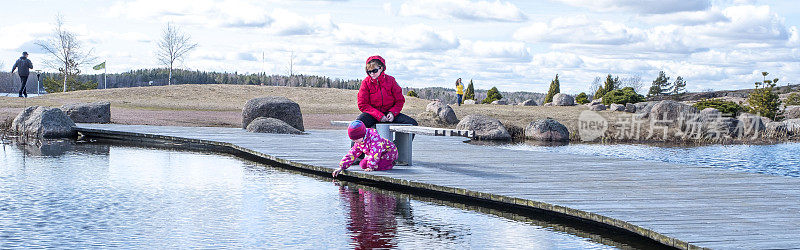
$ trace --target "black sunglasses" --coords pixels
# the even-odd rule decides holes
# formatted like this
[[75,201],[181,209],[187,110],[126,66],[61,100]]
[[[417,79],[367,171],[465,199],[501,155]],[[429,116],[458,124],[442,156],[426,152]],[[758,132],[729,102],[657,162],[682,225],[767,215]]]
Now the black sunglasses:
[[372,70],[367,70],[366,72],[369,74],[374,73],[378,73],[380,71],[380,67],[374,69]]

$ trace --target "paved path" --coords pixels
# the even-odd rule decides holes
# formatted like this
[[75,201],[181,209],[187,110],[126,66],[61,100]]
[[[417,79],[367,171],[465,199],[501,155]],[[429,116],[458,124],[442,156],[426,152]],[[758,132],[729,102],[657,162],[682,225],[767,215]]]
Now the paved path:
[[[726,249],[735,248],[763,249],[768,248],[800,248],[800,178],[786,177],[740,172],[716,168],[601,157],[512,150],[462,143],[464,138],[417,136],[414,143],[414,166],[399,166],[390,171],[374,172],[350,171],[350,174],[405,184],[413,183],[439,191],[450,192],[547,209],[601,222],[630,230],[665,243],[682,248],[701,247]],[[329,130],[310,131],[307,135],[256,134],[233,128],[160,127],[154,126],[124,125],[79,124],[79,128],[107,130],[204,140],[226,143],[291,162],[295,165],[334,168],[350,145],[345,131]]]

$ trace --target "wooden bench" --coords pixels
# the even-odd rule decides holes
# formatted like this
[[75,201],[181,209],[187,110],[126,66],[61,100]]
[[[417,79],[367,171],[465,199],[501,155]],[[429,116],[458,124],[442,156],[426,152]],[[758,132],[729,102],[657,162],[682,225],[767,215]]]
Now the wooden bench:
[[[398,154],[397,165],[412,165],[413,139],[415,134],[434,136],[455,136],[471,138],[475,137],[475,132],[471,130],[459,130],[442,128],[438,128],[418,126],[413,126],[410,124],[379,123],[374,126],[380,136],[391,141],[393,141],[398,150]],[[351,121],[331,121],[331,126],[348,126]]]

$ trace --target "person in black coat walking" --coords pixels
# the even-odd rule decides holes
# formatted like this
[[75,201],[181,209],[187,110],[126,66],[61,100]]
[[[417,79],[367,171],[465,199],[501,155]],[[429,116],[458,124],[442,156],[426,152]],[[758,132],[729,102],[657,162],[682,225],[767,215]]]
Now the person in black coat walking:
[[27,97],[26,85],[29,75],[30,71],[28,70],[33,69],[32,62],[27,58],[28,54],[27,52],[23,52],[21,57],[17,60],[13,67],[11,73],[13,73],[17,68],[21,81],[21,87],[19,93],[19,97]]

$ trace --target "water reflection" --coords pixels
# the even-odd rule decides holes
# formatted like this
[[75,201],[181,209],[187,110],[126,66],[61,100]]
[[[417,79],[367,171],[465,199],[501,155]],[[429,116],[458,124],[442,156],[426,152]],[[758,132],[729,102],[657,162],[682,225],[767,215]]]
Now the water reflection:
[[[363,249],[384,248],[393,248],[397,246],[395,239],[397,235],[397,222],[394,215],[397,207],[397,202],[402,202],[392,197],[371,192],[366,190],[355,188],[351,189],[344,186],[339,186],[340,197],[344,200],[349,211],[349,216],[347,220],[347,229],[355,247]],[[405,204],[409,203],[406,199]]]

